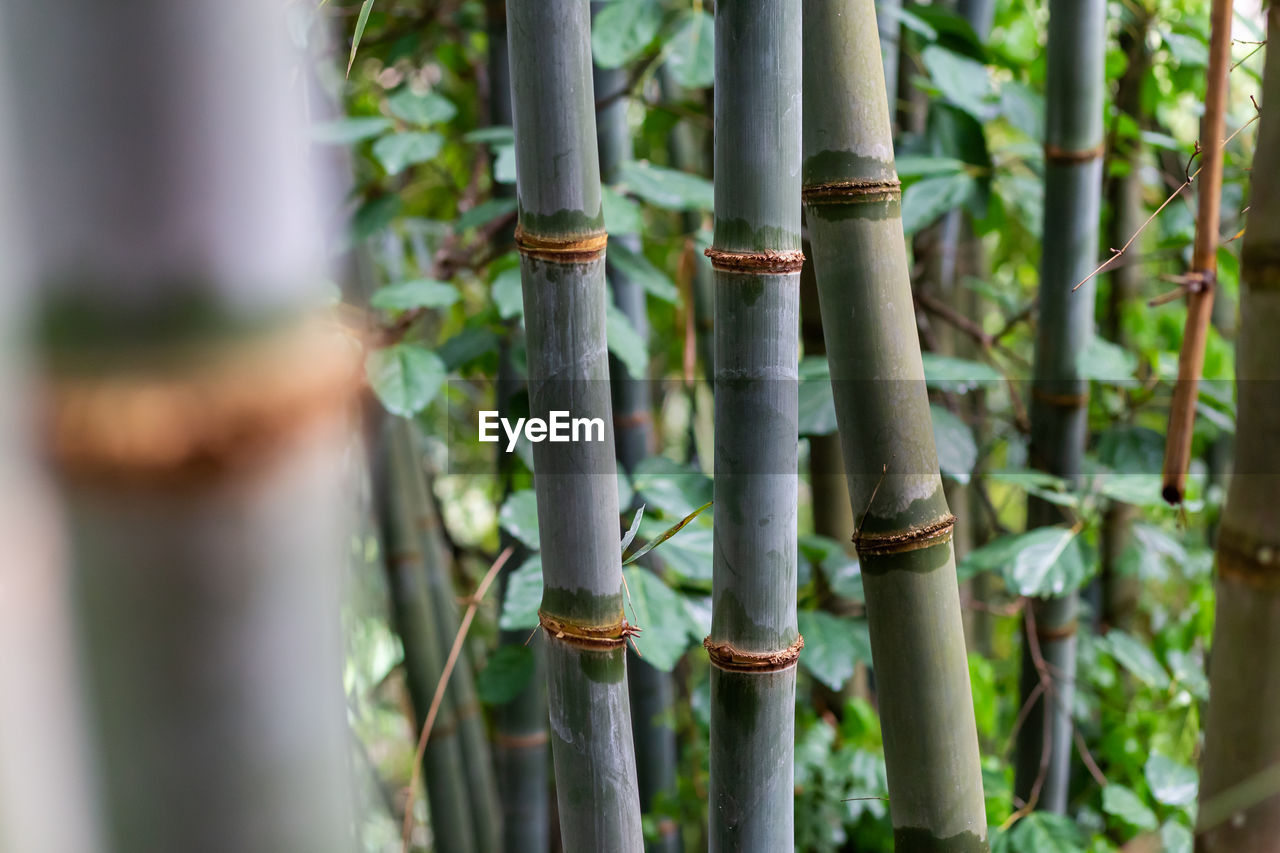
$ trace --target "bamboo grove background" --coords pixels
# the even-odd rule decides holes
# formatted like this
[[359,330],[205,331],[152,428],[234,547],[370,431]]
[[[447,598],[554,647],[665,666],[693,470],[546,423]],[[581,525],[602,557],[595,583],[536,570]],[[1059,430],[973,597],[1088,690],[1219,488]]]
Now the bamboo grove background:
[[[1265,851],[1280,845],[1280,584],[1280,270],[1279,62],[1265,63],[1280,13],[1255,0],[405,0],[109,4],[48,0],[36,7],[1,2],[0,251],[15,258],[0,294],[4,530],[13,546],[0,578],[0,851],[329,850],[472,853],[732,850]],[[479,443],[479,411],[530,418],[559,408],[606,421],[605,443]],[[265,445],[232,453],[240,429]],[[33,427],[26,398],[52,410]]]

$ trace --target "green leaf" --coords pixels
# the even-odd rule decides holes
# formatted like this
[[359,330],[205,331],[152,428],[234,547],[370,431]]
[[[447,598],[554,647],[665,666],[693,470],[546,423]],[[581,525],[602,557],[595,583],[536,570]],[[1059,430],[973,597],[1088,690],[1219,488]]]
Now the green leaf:
[[713,489],[710,477],[701,472],[682,466],[666,457],[652,455],[642,460],[633,471],[632,480],[634,489],[651,509],[657,509],[669,518],[683,518],[700,506],[712,500]]
[[698,175],[636,161],[624,164],[620,171],[621,180],[636,196],[660,208],[675,210],[712,210],[714,195],[711,182]]
[[1162,853],[1192,853],[1194,840],[1191,831],[1185,826],[1170,820],[1161,827],[1160,838],[1163,849]]
[[[661,6],[653,0],[618,0],[604,7],[592,18],[591,37],[593,57],[598,66],[611,69],[625,66],[641,55],[657,35],[662,22],[663,12]],[[612,93],[596,93],[598,97]]]
[[485,667],[476,677],[476,690],[481,702],[490,705],[503,705],[516,698],[531,681],[535,671],[535,658],[531,648],[521,645],[505,645],[498,648],[489,658]]
[[[603,185],[602,190],[602,204],[606,230],[612,236],[641,233],[643,227],[642,210],[639,204],[608,185]],[[616,244],[609,246],[610,255],[615,250]]]
[[714,22],[712,16],[701,10],[687,12],[683,17],[675,34],[668,43],[666,64],[677,83],[686,88],[706,88],[714,83]]
[[536,493],[530,489],[514,491],[506,498],[499,512],[499,525],[531,550],[540,550],[540,538],[538,522]]
[[971,428],[949,410],[942,406],[931,404],[930,408],[939,464],[941,473],[950,477],[962,484],[968,483],[978,459],[978,448]]
[[953,158],[912,154],[905,154],[896,158],[895,165],[897,173],[900,178],[912,178],[944,174],[956,174],[964,171],[966,166],[964,162]]
[[[709,584],[712,579],[713,537],[712,529],[704,526],[692,526],[684,529],[680,534],[663,543],[660,551],[655,552],[664,567],[690,582]],[[660,522],[648,517],[644,520],[639,536],[652,540],[665,533],[663,526],[666,522]]]
[[389,226],[399,213],[403,203],[398,195],[385,195],[366,201],[354,214],[352,224],[352,236],[357,241],[365,240]]
[[851,556],[842,543],[821,535],[801,535],[799,539],[799,555],[802,561],[806,561],[812,565],[814,571],[820,571],[832,592],[842,598],[860,602],[865,600],[859,562],[856,556]]
[[1044,97],[1029,86],[1017,80],[1011,80],[1003,84],[1000,96],[1000,112],[1009,123],[1035,141],[1042,139],[1045,122],[1045,106]]
[[642,380],[646,377],[648,362],[648,355],[646,342],[636,330],[630,319],[610,301],[606,310],[606,332],[609,351],[625,368],[627,372],[633,379]]
[[1150,649],[1130,635],[1118,629],[1112,629],[1099,641],[1103,649],[1109,653],[1115,660],[1147,686],[1159,689],[1166,689],[1170,684],[1169,675]]
[[647,543],[632,554],[623,559],[624,566],[634,563],[665,542],[669,540],[712,505],[711,501],[697,508],[678,522]]
[[494,148],[495,159],[493,167],[494,180],[499,184],[514,185],[517,181],[517,162],[514,145],[505,145]]
[[514,213],[517,208],[517,201],[513,198],[494,198],[485,201],[466,211],[454,222],[453,226],[455,233],[461,233],[475,227],[485,225],[500,217]]
[[631,542],[635,539],[644,515],[645,505],[641,504],[634,515],[632,523],[621,541],[620,552],[624,555]]
[[492,285],[491,296],[502,319],[509,320],[523,315],[523,300],[521,271],[519,267],[508,267],[500,272],[495,278]]
[[1079,355],[1077,361],[1077,369],[1082,377],[1096,381],[1114,383],[1131,381],[1137,368],[1137,357],[1127,350],[1094,334]]
[[380,288],[370,297],[370,303],[373,307],[390,311],[400,311],[422,308],[436,309],[449,307],[457,302],[460,297],[458,290],[448,283],[429,279],[418,279],[394,283]]
[[642,568],[629,568],[622,571],[626,584],[625,604],[629,619],[643,631],[634,641],[643,660],[661,671],[670,672],[678,662],[693,640],[690,623],[679,595],[672,590],[654,573]]
[[932,81],[947,100],[980,121],[985,121],[993,116],[993,91],[990,73],[984,65],[938,45],[928,45],[922,52],[921,59],[929,73]]
[[968,576],[984,570],[1001,573],[1010,591],[1018,595],[1032,596],[1055,595],[1078,588],[1088,574],[1079,549],[1075,544],[1076,533],[1067,527],[1051,526],[1038,528],[1029,532],[1002,537],[969,553],[962,561],[961,575]]
[[502,630],[531,630],[537,628],[540,623],[538,614],[543,594],[542,564],[540,555],[533,554],[520,567],[507,578],[499,625]]
[[629,280],[641,286],[648,294],[674,305],[678,298],[678,290],[667,275],[655,266],[642,254],[633,251],[619,241],[610,243],[607,250],[607,262]]
[[389,347],[372,351],[366,356],[365,368],[369,383],[384,406],[390,413],[410,418],[427,407],[443,386],[446,376],[446,366],[436,354],[416,344],[401,343]]
[[1158,752],[1153,752],[1144,764],[1144,776],[1154,798],[1162,804],[1172,806],[1184,806],[1195,802],[1198,792],[1198,775],[1195,769],[1182,764]]
[[463,328],[460,332],[442,343],[437,349],[438,354],[450,371],[455,371],[487,354],[497,351],[499,344],[497,336],[488,328],[474,326]]
[[798,615],[798,627],[806,642],[800,659],[805,668],[816,678],[832,690],[838,692],[854,673],[857,662],[871,662],[869,635],[865,621],[855,621],[819,611],[801,611]]
[[904,233],[909,236],[934,222],[945,213],[962,205],[974,190],[974,180],[968,173],[956,173],[925,178],[910,185],[903,194],[902,213]]
[[393,123],[388,119],[381,117],[349,117],[342,119],[314,124],[310,130],[311,140],[319,144],[350,145],[382,134],[393,127]]
[[929,388],[952,393],[963,393],[1003,381],[1003,376],[994,368],[984,363],[971,360],[925,352],[922,357],[926,382]]
[[396,175],[409,166],[428,161],[438,156],[443,145],[443,137],[436,133],[420,132],[406,132],[383,136],[373,145],[373,153],[389,175]]
[[511,126],[496,125],[469,131],[461,137],[464,142],[476,144],[483,144],[493,146],[514,145],[514,130]]
[[457,109],[454,104],[442,96],[435,93],[418,94],[406,87],[402,87],[388,98],[388,106],[392,114],[411,124],[424,126],[449,121],[457,115]]
[[1034,811],[1018,820],[1007,832],[997,837],[992,853],[1070,853],[1083,853],[1085,841],[1079,828],[1069,817],[1041,811]]
[[346,74],[349,78],[357,53],[359,44],[364,34],[373,5],[375,0],[364,0],[356,21]]
[[800,361],[798,370],[799,384],[798,433],[803,436],[832,434],[838,430],[828,359],[824,356],[807,356]]
[[1159,826],[1158,821],[1155,815],[1131,789],[1117,783],[1111,783],[1103,788],[1102,806],[1103,811],[1142,831],[1153,831]]
[[1114,472],[1122,474],[1136,474],[1155,473],[1162,470],[1165,440],[1163,435],[1151,429],[1127,425],[1118,425],[1105,430],[1098,438],[1098,455],[1101,462]]

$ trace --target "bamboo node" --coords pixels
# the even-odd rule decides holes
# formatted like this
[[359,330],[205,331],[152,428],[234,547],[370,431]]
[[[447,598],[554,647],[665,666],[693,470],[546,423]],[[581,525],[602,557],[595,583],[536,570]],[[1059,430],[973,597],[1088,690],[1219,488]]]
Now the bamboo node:
[[494,742],[496,746],[512,749],[526,749],[541,746],[548,742],[548,732],[543,729],[532,733],[518,735],[498,732],[494,736]]
[[628,638],[638,636],[643,629],[631,625],[624,619],[605,625],[592,625],[578,624],[562,617],[555,617],[539,609],[539,623],[549,637],[583,648],[595,650],[609,650],[624,646]]
[[1280,544],[1258,542],[1255,537],[1230,531],[1225,526],[1220,532],[1217,551],[1217,574],[1219,579],[1228,579],[1267,592],[1280,592]]
[[1035,400],[1055,408],[1066,409],[1077,409],[1087,407],[1089,400],[1088,392],[1072,394],[1060,394],[1046,391],[1041,388],[1033,386],[1031,390],[1031,396]]
[[804,255],[802,251],[782,251],[740,252],[708,248],[703,252],[711,261],[713,268],[724,271],[754,274],[787,274],[800,272],[804,263]]
[[195,358],[156,352],[143,363],[105,371],[105,375],[51,372],[41,387],[41,413],[46,454],[62,475],[71,479],[158,485],[178,485],[257,467],[275,451],[295,441],[298,434],[332,418],[347,407],[360,383],[359,348],[354,338],[316,321],[251,342],[213,345]]
[[797,638],[785,649],[768,652],[755,652],[745,651],[728,642],[720,643],[713,642],[710,636],[704,638],[703,645],[708,653],[711,663],[723,671],[761,673],[781,671],[796,666],[805,638],[797,633]]
[[578,238],[555,237],[534,235],[525,231],[521,225],[517,225],[515,231],[515,241],[517,249],[522,255],[543,260],[562,263],[583,263],[598,259],[604,255],[607,246],[608,234],[602,231]]
[[1037,624],[1035,631],[1038,640],[1051,642],[1065,640],[1077,635],[1078,625],[1077,620],[1073,620],[1067,624],[1055,627],[1043,627]]
[[1046,143],[1044,147],[1045,162],[1058,163],[1084,163],[1103,157],[1105,153],[1105,142],[1092,148],[1086,149],[1070,149]]
[[856,179],[823,183],[804,187],[802,191],[803,201],[808,204],[868,203],[891,201],[901,198],[901,184],[897,178],[872,180],[868,179]]
[[897,532],[885,533],[856,533],[852,540],[859,555],[889,555],[919,550],[948,542],[951,538],[956,520],[955,516],[949,514],[936,521]]

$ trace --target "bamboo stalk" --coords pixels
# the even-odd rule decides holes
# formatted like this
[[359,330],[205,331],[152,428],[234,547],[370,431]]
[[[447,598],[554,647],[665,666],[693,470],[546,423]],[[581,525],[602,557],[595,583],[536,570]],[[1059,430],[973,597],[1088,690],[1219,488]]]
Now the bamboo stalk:
[[[417,464],[412,424],[401,418],[386,417],[375,455],[374,493],[393,608],[393,620],[404,650],[405,676],[414,713],[414,732],[421,730],[444,664],[445,651],[428,584],[425,563],[428,544],[418,519],[419,496],[413,473]],[[432,834],[440,848],[463,853],[485,849],[477,846],[468,787],[464,783],[468,769],[459,732],[458,713],[452,702],[445,702],[437,716],[423,761],[426,797],[430,809]],[[409,801],[404,808],[411,810],[414,804]]]
[[[675,694],[671,676],[628,651],[628,677],[641,812],[650,813],[658,796],[674,797],[677,785],[677,746],[675,731],[667,721],[673,710]],[[651,384],[646,376],[632,376],[619,359],[609,358],[616,451],[619,464],[629,475],[650,454],[653,442]],[[597,112],[597,136],[602,180],[609,183],[617,181],[621,167],[632,158],[631,136],[626,116],[628,98],[615,98]],[[615,266],[606,264],[607,279],[614,302],[646,344],[650,340],[645,290]],[[594,68],[594,87],[599,100],[625,88],[629,77],[626,69]],[[658,840],[646,846],[650,853],[680,851],[681,843],[678,824],[666,820],[658,822]],[[639,235],[630,233],[610,233],[610,239],[635,253],[643,251]],[[625,513],[629,516],[638,510],[642,500],[636,495]],[[641,564],[651,571],[655,562],[647,557]],[[593,17],[605,4],[592,2]]]
[[805,70],[804,195],[852,507],[859,515],[855,540],[862,563],[877,690],[880,702],[895,843],[899,850],[986,850],[986,824],[978,750],[951,537],[954,520],[947,507],[939,473],[912,305],[900,211],[900,191],[894,168],[890,115],[885,97],[871,0],[813,0],[805,5]]
[[1200,147],[1202,155],[1197,223],[1187,295],[1187,314],[1178,372],[1171,402],[1163,476],[1163,496],[1171,505],[1181,503],[1184,494],[1193,437],[1196,405],[1216,287],[1217,253],[1219,237],[1225,121],[1230,60],[1233,0],[1212,0],[1210,49],[1204,114],[1202,118]]
[[555,409],[606,422],[604,442],[534,444],[535,482],[542,549],[544,592],[541,613],[545,641],[549,709],[562,838],[566,851],[640,851],[642,836],[625,664],[626,625],[622,603],[615,451],[613,445],[605,324],[604,242],[591,67],[589,4],[583,0],[509,0],[507,7],[515,121],[520,223],[516,241],[521,252],[531,415],[544,418]]
[[708,250],[714,270],[715,482],[712,631],[705,643],[711,656],[710,843],[712,851],[774,851],[794,845],[793,760],[796,664],[801,643],[796,622],[798,357],[800,242],[801,27],[799,6],[759,0],[721,0],[715,9],[715,215],[713,248]]
[[[1275,500],[1280,488],[1280,394],[1276,392],[1280,344],[1280,190],[1280,162],[1280,113],[1268,108],[1262,112],[1255,164],[1251,172],[1251,200],[1242,254],[1239,351],[1237,357],[1238,417],[1234,467],[1217,546],[1216,600],[1212,660],[1197,827],[1197,848],[1213,853],[1253,853],[1273,849],[1280,830],[1280,786],[1276,786],[1275,768],[1280,762],[1280,727],[1271,711],[1280,700],[1280,501]],[[1267,54],[1262,101],[1280,105],[1280,57]],[[1269,38],[1280,35],[1280,6],[1272,5],[1267,12]]]
[[[132,853],[302,850],[331,853],[348,849],[350,828],[339,596],[348,526],[339,461],[355,374],[349,348],[305,329],[320,265],[308,212],[328,206],[311,197],[297,91],[290,84],[282,7],[243,0],[175,3],[148,0],[113,7],[78,0],[5,7],[6,59],[25,85],[15,88],[21,191],[41,315],[38,334],[45,406],[45,450],[71,534],[68,549],[78,642],[107,849]],[[31,32],[57,40],[68,52],[49,52]]]
[[[1076,363],[1092,334],[1095,280],[1073,289],[1090,271],[1097,244],[1102,162],[1106,0],[1050,0],[1044,240],[1031,407],[1031,461],[1034,467],[1075,482],[1080,475],[1087,433],[1087,380],[1081,377]],[[1061,813],[1066,809],[1072,748],[1071,709],[1075,666],[1077,593],[1031,601],[1036,636],[1024,643],[1021,696],[1030,709],[1016,743],[1015,797],[1029,803],[1037,790],[1036,808]],[[1063,520],[1060,508],[1032,498],[1027,506],[1029,527],[1059,523]],[[1039,670],[1032,647],[1038,646],[1048,671]]]

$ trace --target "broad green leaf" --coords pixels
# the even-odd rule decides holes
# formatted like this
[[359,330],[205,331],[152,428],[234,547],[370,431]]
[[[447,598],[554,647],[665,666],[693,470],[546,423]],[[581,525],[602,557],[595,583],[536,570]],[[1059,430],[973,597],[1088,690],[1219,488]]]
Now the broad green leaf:
[[828,435],[837,432],[836,414],[828,360],[825,356],[807,356],[799,362],[798,413],[798,430],[800,435]]
[[360,9],[355,26],[346,74],[349,78],[357,53],[359,44],[365,31],[372,8],[375,0],[364,0]]
[[954,158],[912,154],[905,154],[896,158],[895,165],[897,173],[900,178],[912,178],[944,174],[954,174],[963,172],[966,167],[965,163]]
[[494,150],[495,159],[493,167],[494,180],[501,184],[514,185],[517,181],[517,162],[514,145],[496,146]]
[[1159,826],[1158,821],[1155,815],[1131,789],[1117,783],[1111,783],[1103,788],[1102,807],[1104,812],[1118,818],[1127,824],[1143,831],[1153,831]]
[[1077,369],[1082,377],[1096,381],[1114,383],[1131,381],[1137,368],[1137,357],[1125,349],[1094,334],[1080,353],[1077,362]]
[[802,566],[807,563],[812,567],[811,571],[821,572],[830,590],[841,598],[861,602],[865,600],[859,562],[856,556],[851,556],[842,543],[820,535],[801,535],[799,539],[799,555]]
[[514,132],[512,127],[500,125],[495,125],[470,131],[463,135],[462,140],[467,143],[482,144],[493,146],[514,145]]
[[500,317],[505,320],[512,319],[523,315],[523,300],[521,271],[519,267],[508,267],[500,272],[494,279],[491,292],[491,296],[498,310]]
[[1160,838],[1163,849],[1161,853],[1192,853],[1194,841],[1191,831],[1185,826],[1170,820],[1161,827]]
[[1143,507],[1157,507],[1167,505],[1161,494],[1162,488],[1162,476],[1156,472],[1151,474],[1137,474],[1103,475],[1099,485],[1099,493],[1112,500]]
[[383,136],[373,145],[373,153],[386,170],[389,175],[395,175],[412,165],[432,160],[440,153],[444,140],[439,134],[426,132],[406,132]]
[[1152,752],[1144,765],[1144,776],[1154,798],[1160,803],[1171,806],[1184,806],[1195,802],[1198,791],[1198,775],[1195,769],[1182,764],[1158,752]]
[[402,202],[398,195],[384,195],[369,200],[362,204],[353,217],[352,226],[352,235],[357,242],[367,239],[390,225],[400,213]]
[[311,127],[310,134],[312,141],[321,144],[348,145],[379,136],[392,128],[393,124],[390,120],[382,117],[350,117],[332,121],[317,123]]
[[610,242],[607,251],[607,262],[629,280],[639,285],[649,294],[673,305],[678,299],[678,290],[667,275],[651,263],[643,254],[634,252],[619,241]]
[[[621,68],[640,56],[657,35],[662,22],[663,8],[653,0],[617,0],[603,7],[593,18],[591,28],[592,53],[597,65],[604,68]],[[597,97],[612,93],[597,93]]]
[[526,489],[513,492],[506,498],[499,512],[499,525],[531,550],[540,550],[540,537],[538,523],[536,494],[531,490]]
[[460,297],[458,290],[448,283],[429,279],[417,279],[390,284],[379,289],[370,297],[370,304],[376,308],[392,311],[400,311],[422,308],[436,309],[449,307],[457,302]]
[[[712,578],[713,534],[710,528],[695,525],[686,528],[678,535],[665,542],[653,553],[660,561],[664,567],[690,582],[709,584]],[[651,541],[665,533],[663,528],[668,523],[646,518],[642,524],[640,535]]]
[[696,10],[687,13],[682,19],[676,32],[667,45],[666,65],[677,82],[685,88],[706,88],[714,83],[714,22],[712,16],[703,10]]
[[1170,683],[1168,673],[1148,647],[1130,635],[1118,629],[1111,629],[1100,641],[1101,645],[1115,660],[1147,686],[1159,689],[1166,689]]
[[[602,205],[606,229],[611,237],[628,234],[639,234],[643,229],[642,209],[639,204],[608,185],[603,185],[602,190]],[[610,256],[614,252],[617,244],[609,245]]]
[[1174,32],[1166,32],[1163,37],[1173,56],[1181,66],[1193,68],[1202,68],[1208,65],[1209,52],[1204,36],[1195,36]]
[[972,429],[949,410],[942,406],[933,404],[930,408],[939,464],[941,473],[950,477],[962,484],[968,483],[978,458],[978,450]]
[[691,645],[690,623],[679,595],[672,590],[654,573],[642,568],[628,568],[623,571],[626,587],[624,605],[628,620],[642,629],[641,634],[633,639],[643,660],[661,671],[668,672],[672,670],[683,654]]
[[683,518],[700,506],[712,500],[712,480],[701,472],[682,466],[666,457],[652,456],[644,459],[636,466],[632,476],[633,488],[651,509],[657,509],[669,518]]
[[648,202],[658,207],[675,210],[711,210],[714,201],[712,183],[700,176],[643,162],[629,162],[620,169],[620,179],[631,192]]
[[1101,462],[1114,472],[1124,474],[1143,474],[1158,473],[1162,470],[1165,440],[1163,435],[1151,429],[1128,425],[1119,425],[1106,430],[1098,437],[1098,455]]
[[945,213],[962,205],[974,189],[974,180],[968,173],[956,173],[925,178],[909,186],[904,193],[902,211],[904,233],[909,236],[934,222]]
[[388,106],[392,114],[411,124],[423,126],[449,121],[457,115],[457,109],[451,101],[436,93],[419,94],[406,87],[402,87],[388,98]]
[[1013,485],[1041,499],[1059,506],[1076,507],[1080,502],[1079,495],[1069,490],[1066,481],[1059,477],[1044,472],[1031,469],[1020,469],[1009,471],[995,471],[986,475],[992,479]]
[[994,112],[992,100],[993,92],[990,74],[986,66],[938,45],[928,45],[922,52],[921,59],[929,73],[932,81],[947,100],[981,121],[991,118]]
[[1057,594],[1077,588],[1087,574],[1079,548],[1074,543],[1077,534],[1068,527],[1052,526],[1038,528],[1029,532],[1002,537],[969,553],[963,560],[961,574],[967,576],[983,571],[1001,572],[1010,591],[1017,595],[1036,596]]
[[517,201],[513,198],[493,198],[485,201],[466,211],[454,222],[453,227],[456,232],[460,233],[472,228],[487,224],[500,217],[514,213],[517,208]]
[[865,621],[844,619],[822,611],[801,611],[798,615],[798,627],[806,642],[800,658],[801,662],[810,673],[833,691],[839,691],[853,674],[857,663],[870,661],[870,642]]
[[1006,832],[997,837],[993,846],[993,853],[1083,853],[1086,842],[1077,825],[1069,817],[1041,811],[1034,811],[1021,818]]
[[489,657],[484,669],[476,675],[476,690],[481,702],[490,705],[502,705],[508,703],[521,693],[531,681],[535,671],[535,658],[531,648],[521,645],[504,645],[495,650]]
[[984,363],[961,358],[939,355],[927,352],[922,354],[926,382],[929,388],[954,393],[963,393],[1002,382],[1004,378],[996,369]]
[[402,343],[370,352],[366,358],[365,367],[369,383],[386,409],[393,414],[410,418],[427,407],[443,386],[446,376],[446,367],[440,358],[433,352],[415,344]]
[[1029,86],[1017,80],[1012,80],[1004,83],[1001,89],[1000,100],[1000,112],[1009,123],[1032,139],[1038,141],[1042,138],[1045,123],[1044,114],[1044,97]]
[[499,343],[497,336],[488,328],[475,326],[465,327],[458,333],[442,343],[436,350],[449,371],[455,371],[498,349]]
[[499,627],[503,630],[532,630],[540,625],[538,613],[543,595],[542,563],[540,555],[533,554],[519,568],[508,577],[503,598]]
[[610,302],[606,310],[606,332],[609,351],[625,367],[628,374],[634,379],[641,380],[645,379],[648,365],[648,354],[645,340],[640,335],[631,321],[617,306]]

